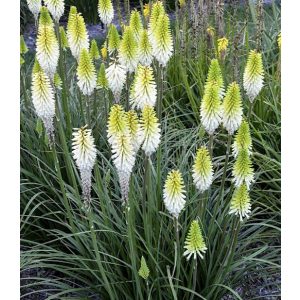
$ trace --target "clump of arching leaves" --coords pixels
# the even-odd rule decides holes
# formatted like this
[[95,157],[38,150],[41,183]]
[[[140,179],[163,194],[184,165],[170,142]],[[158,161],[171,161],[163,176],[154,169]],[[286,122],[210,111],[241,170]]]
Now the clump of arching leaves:
[[[147,16],[148,22],[143,22],[140,12],[134,10],[121,35],[113,23],[114,11],[111,0],[99,0],[98,13],[107,30],[107,37],[103,47],[99,48],[96,40],[90,41],[84,18],[73,5],[70,9],[66,31],[62,25],[56,33],[53,19],[57,24],[64,11],[64,1],[45,1],[47,7],[39,5],[38,1],[28,1],[28,6],[38,21],[36,57],[32,73],[32,102],[37,116],[43,122],[51,147],[55,147],[55,127],[54,120],[57,102],[56,97],[63,88],[63,78],[57,71],[60,56],[59,45],[64,53],[69,49],[76,62],[76,77],[77,87],[86,103],[81,108],[84,112],[84,118],[79,127],[74,125],[72,144],[72,154],[80,175],[84,207],[90,209],[94,195],[92,190],[93,170],[96,164],[97,150],[102,152],[93,135],[93,121],[90,114],[91,96],[98,91],[112,95],[112,104],[104,96],[107,118],[107,138],[121,191],[121,202],[130,210],[130,184],[132,175],[137,164],[137,158],[141,153],[148,164],[160,148],[160,141],[164,138],[161,127],[162,117],[159,113],[162,99],[158,99],[158,91],[163,91],[157,84],[160,78],[156,78],[158,70],[163,73],[173,54],[173,39],[169,17],[162,2],[156,0]],[[238,216],[240,223],[251,216],[250,189],[255,177],[251,156],[253,150],[249,122],[243,114],[243,101],[239,84],[235,82],[230,83],[226,89],[218,57],[211,60],[199,109],[201,125],[212,140],[222,126],[230,137],[234,135],[234,143],[228,145],[233,155],[232,179],[234,191],[232,196],[228,213]],[[188,176],[180,171],[180,166],[175,166],[164,179],[162,196],[165,212],[175,219],[177,232],[179,222],[187,205],[191,205],[185,184]],[[195,190],[202,195],[206,192],[209,201],[209,192],[214,180],[214,160],[212,148],[201,140],[197,151],[193,154],[194,160],[190,170]],[[251,49],[243,77],[243,86],[249,100],[252,104],[263,87],[264,72],[261,53]],[[187,232],[185,244],[181,246],[187,259],[205,259],[209,243],[206,239],[205,228],[200,227],[202,214],[193,220]],[[148,283],[151,273],[143,255],[138,273]],[[225,37],[218,40],[218,54],[226,52],[228,41]],[[21,64],[24,64],[24,55],[28,50],[23,37],[21,37]]]

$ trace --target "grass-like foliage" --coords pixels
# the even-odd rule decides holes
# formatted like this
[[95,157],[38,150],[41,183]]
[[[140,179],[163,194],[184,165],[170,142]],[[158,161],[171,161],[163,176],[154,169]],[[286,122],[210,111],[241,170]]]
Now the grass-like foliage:
[[[151,16],[140,14],[144,29],[150,27],[153,32],[148,36],[122,24],[120,33],[121,49],[109,49],[106,36],[92,41],[86,39],[86,30],[79,8],[71,10],[66,34],[56,20],[40,26],[40,39],[43,43],[38,56],[27,48],[22,38],[21,69],[21,298],[50,299],[256,299],[280,299],[280,51],[277,41],[280,30],[280,8],[275,4],[261,8],[259,4],[229,4],[224,7],[209,1],[199,11],[188,1],[179,1],[174,17],[169,19],[162,8],[156,24],[151,24]],[[143,60],[148,66],[138,66],[140,44],[147,44]],[[55,48],[59,43],[59,61],[53,60],[58,54]],[[121,10],[116,0],[115,15]],[[130,17],[129,11],[124,22],[128,26]],[[257,60],[249,63],[249,53]],[[48,31],[55,46],[49,44]]]

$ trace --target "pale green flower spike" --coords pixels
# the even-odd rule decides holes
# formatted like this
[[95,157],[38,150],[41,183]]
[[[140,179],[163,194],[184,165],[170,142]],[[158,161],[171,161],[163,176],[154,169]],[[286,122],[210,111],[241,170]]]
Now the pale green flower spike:
[[134,34],[137,41],[140,39],[140,36],[143,29],[143,26],[141,17],[140,12],[135,9],[131,12],[129,25],[133,31]]
[[32,95],[32,100],[37,116],[42,120],[48,137],[52,144],[54,140],[54,132],[53,119],[55,115],[55,105],[54,92],[48,76],[41,67],[36,58],[33,68],[32,73],[32,83],[31,87]]
[[54,76],[54,86],[59,90],[63,89],[62,88],[62,81],[58,73],[55,73]]
[[97,42],[94,38],[91,42],[90,51],[91,58],[94,60],[98,60],[100,57],[99,48],[98,50]]
[[237,187],[244,183],[245,183],[248,189],[249,189],[250,185],[254,180],[254,173],[251,160],[247,150],[243,149],[239,151],[239,153],[233,167],[233,180],[235,184]]
[[131,27],[127,26],[123,34],[123,37],[120,44],[119,51],[119,60],[122,66],[123,65],[126,69],[129,73],[130,73],[134,72],[137,67],[138,63],[138,47],[137,42],[134,36],[133,29],[132,31]]
[[106,77],[105,68],[105,67],[104,63],[101,63],[100,68],[98,73],[97,82],[97,89],[102,89],[100,88],[107,89],[108,87],[108,81]]
[[54,25],[53,21],[48,10],[45,6],[42,6],[40,12],[39,23],[39,27],[42,26],[49,26],[53,27]]
[[232,214],[239,215],[240,219],[240,221],[242,221],[244,217],[249,218],[249,215],[251,211],[251,206],[249,193],[246,184],[243,183],[241,186],[237,187],[232,197],[230,207],[229,214]]
[[211,135],[213,134],[220,124],[222,119],[222,105],[221,100],[219,94],[220,89],[219,88],[216,84],[211,83],[211,84],[206,85],[203,98],[201,103],[200,114],[202,124],[206,131]]
[[74,13],[76,9],[72,9],[74,10],[70,11],[67,29],[67,33],[68,41],[71,52],[74,57],[78,60],[82,49],[89,49],[89,39],[84,19],[79,13]]
[[64,0],[44,0],[45,4],[49,10],[54,20],[58,23],[60,18],[61,18],[64,13],[65,5]]
[[99,0],[98,5],[98,12],[100,20],[106,25],[109,25],[112,21],[114,16],[114,12],[112,2],[111,0]]
[[22,34],[20,37],[20,53],[22,54],[26,54],[28,51],[28,49],[23,36]]
[[202,192],[208,189],[212,183],[213,177],[213,168],[211,158],[209,152],[206,147],[202,147],[198,149],[194,163],[193,168],[193,174],[192,172],[193,181],[195,185],[200,192]]
[[37,59],[39,63],[48,76],[52,81],[58,63],[59,55],[59,45],[55,34],[53,22],[47,8],[42,6],[41,10],[39,23],[38,34],[36,43],[36,47]]
[[249,98],[249,101],[252,103],[257,96],[261,90],[263,86],[264,72],[263,68],[262,55],[255,50],[251,50],[249,54],[245,70],[243,77],[243,82],[245,91]]
[[146,155],[149,156],[156,151],[157,148],[160,142],[160,137],[161,137],[158,119],[155,112],[154,108],[150,106],[145,106],[142,111],[141,124],[142,139],[143,141],[142,149],[144,150]]
[[118,135],[123,134],[127,134],[129,130],[127,117],[123,108],[121,105],[116,104],[111,107],[108,120],[107,130],[107,134],[108,142],[112,145]]
[[111,24],[109,28],[108,35],[108,50],[111,55],[114,51],[118,50],[120,43],[120,37],[117,28],[116,29],[115,25]]
[[23,59],[22,55],[20,55],[20,65],[22,66],[25,62],[24,57]]
[[185,241],[185,245],[184,248],[186,249],[183,255],[186,256],[186,257],[188,261],[193,254],[194,261],[195,259],[196,261],[197,255],[202,259],[204,258],[203,254],[204,255],[207,249],[199,224],[198,220],[194,220],[191,224],[190,228]]
[[239,128],[242,121],[243,110],[242,106],[242,102],[239,85],[235,82],[232,82],[228,87],[224,98],[223,105],[223,125],[231,136],[235,131]]
[[141,128],[137,113],[133,110],[129,110],[131,111],[125,112],[127,119],[129,130],[131,137],[132,140],[131,140],[135,153],[138,151],[141,145],[142,141],[142,135]]
[[206,86],[210,84],[213,84],[217,86],[219,90],[219,96],[222,98],[224,94],[224,83],[221,69],[219,63],[217,59],[212,59],[210,65],[208,72],[206,83]]
[[31,11],[34,16],[35,20],[39,19],[38,18],[38,15],[40,11],[42,5],[42,1],[40,0],[27,0],[27,4],[30,11]]
[[97,81],[95,67],[89,54],[88,50],[84,48],[81,52],[80,54],[79,61],[77,69],[77,75],[78,83],[77,83],[80,89],[84,95],[91,95],[96,87],[96,79]]
[[67,36],[63,26],[61,26],[59,27],[60,37],[61,45],[63,50],[66,51],[69,46]]
[[130,97],[130,103],[133,109],[137,108],[138,109],[142,109],[147,105],[151,106],[155,106],[157,96],[157,92],[155,80],[153,74],[153,69],[150,67],[139,65],[137,70],[135,74],[134,81],[131,88]]
[[149,276],[150,272],[145,259],[143,255],[141,258],[141,264],[140,268],[138,272],[139,276],[141,276],[143,279],[147,280]]
[[280,52],[281,50],[281,31],[278,35],[277,41]]
[[173,170],[168,173],[168,174],[167,178],[165,182],[163,193],[163,200],[166,207],[168,211],[171,215],[177,219],[178,219],[180,213],[183,209],[185,205],[186,192],[185,189],[184,183],[181,172],[178,170]]
[[152,41],[153,55],[160,64],[164,67],[165,67],[167,63],[172,55],[173,49],[173,41],[170,28],[170,22],[169,18],[167,14],[163,14],[158,17],[157,25],[154,32]]
[[68,18],[67,27],[67,31],[71,30],[70,29],[70,27],[74,19],[77,14],[77,8],[75,6],[71,6],[70,9]]
[[249,125],[247,121],[244,119],[241,124],[238,130],[236,136],[235,134],[235,139],[233,145],[233,151],[234,157],[238,157],[237,156],[242,149],[246,150],[250,156],[252,153],[252,142]]
[[149,37],[151,42],[154,37],[154,33],[157,25],[158,24],[158,20],[160,16],[165,14],[165,10],[162,2],[160,1],[158,1],[152,4],[151,13],[150,17],[148,30],[149,32]]
[[152,63],[153,55],[153,51],[149,38],[148,32],[145,28],[141,33],[141,36],[139,42],[139,61],[142,65],[147,66],[148,66]]
[[82,191],[84,202],[84,204],[87,209],[90,207],[91,197],[91,190],[92,170],[94,166],[96,159],[97,151],[94,143],[94,139],[91,132],[91,129],[87,129],[87,124],[83,127],[74,129],[72,143],[72,151],[73,157],[78,168],[80,172],[81,181],[82,187]]

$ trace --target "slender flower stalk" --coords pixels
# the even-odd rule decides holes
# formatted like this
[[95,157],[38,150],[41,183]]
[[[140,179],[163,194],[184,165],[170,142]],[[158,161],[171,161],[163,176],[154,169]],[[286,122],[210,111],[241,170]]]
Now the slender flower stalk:
[[214,84],[210,84],[206,86],[204,95],[201,103],[200,114],[202,124],[209,135],[213,134],[220,124],[222,120],[222,106],[219,94],[220,93],[220,89],[218,85]]
[[192,172],[193,181],[197,189],[201,192],[203,192],[209,188],[212,183],[213,177],[213,168],[212,163],[209,152],[208,151],[206,147],[202,147],[198,149],[194,163]]
[[138,53],[138,45],[134,35],[134,33],[131,27],[127,26],[123,34],[123,37],[120,44],[119,51],[119,59],[120,63],[124,66],[129,73],[132,73],[137,67],[139,58]]
[[114,15],[114,11],[113,7],[112,2],[111,0],[99,0],[98,5],[98,12],[101,22],[107,26],[108,25],[112,22]]
[[198,255],[201,259],[203,259],[207,249],[200,227],[198,220],[194,220],[191,224],[190,228],[185,241],[185,246],[183,247],[187,250],[182,254],[186,257],[188,261],[192,255],[195,261],[196,260]]
[[115,100],[117,104],[120,100],[121,93],[125,83],[126,79],[126,72],[125,68],[116,61],[112,61],[108,68],[106,70],[106,77],[108,81],[109,88],[110,88],[114,96]]
[[170,22],[169,18],[167,14],[164,14],[160,15],[157,21],[157,25],[154,32],[152,41],[153,55],[159,63],[161,66],[165,67],[167,63],[172,55],[173,51],[173,42],[170,27]]
[[235,134],[235,139],[232,148],[235,159],[241,150],[246,150],[249,156],[250,155],[252,154],[252,142],[249,125],[247,121],[244,119],[241,124],[238,130],[236,136]]
[[254,173],[252,164],[248,151],[244,149],[240,150],[236,160],[233,167],[233,180],[235,184],[238,188],[241,184],[245,183],[248,189],[249,189],[250,185],[254,180]]
[[48,137],[50,142],[50,146],[54,143],[54,128],[53,121],[55,114],[55,105],[54,92],[51,85],[50,80],[48,76],[41,67],[36,58],[34,65],[32,75],[32,84],[31,88],[32,92],[32,99],[35,110],[38,117],[42,120]]
[[59,45],[55,34],[53,22],[47,8],[42,6],[39,23],[38,34],[36,44],[37,59],[38,59],[40,65],[52,81],[54,75],[56,71],[56,68],[58,64],[59,54]]
[[50,12],[54,20],[58,23],[60,19],[64,13],[65,5],[64,0],[44,0],[45,4]]
[[149,106],[145,106],[143,110],[142,109],[141,126],[142,139],[143,141],[142,148],[145,152],[146,155],[149,156],[154,152],[156,151],[160,142],[160,137],[161,137],[158,119],[157,118],[153,107]]
[[153,59],[153,51],[149,38],[148,32],[145,28],[141,33],[140,39],[139,42],[139,61],[142,65],[147,66],[149,66],[151,63]]
[[146,106],[155,106],[156,101],[157,97],[157,90],[156,85],[153,74],[153,69],[150,67],[139,65],[136,73],[134,79],[133,84],[131,88],[130,99],[130,103],[133,109],[137,108],[138,109],[142,109]]
[[89,39],[85,24],[84,19],[79,13],[75,13],[76,9],[71,8],[68,21],[67,32],[68,41],[72,55],[78,60],[82,49],[89,49]]
[[88,96],[91,95],[96,87],[96,82],[97,82],[95,66],[94,65],[87,49],[83,48],[80,54],[79,61],[77,69],[77,77],[78,81],[77,83],[80,89],[83,94]]
[[94,144],[94,139],[91,133],[91,129],[87,129],[87,124],[86,126],[79,128],[74,129],[72,143],[72,151],[75,162],[80,172],[81,181],[82,185],[82,190],[85,208],[89,209],[91,200],[91,182],[92,172],[96,159],[96,148]]
[[101,63],[100,68],[98,72],[97,80],[97,84],[96,88],[99,89],[107,89],[108,87],[108,81],[106,77],[105,68],[105,67],[104,63]]
[[243,218],[249,218],[249,215],[251,211],[251,205],[249,193],[247,186],[245,183],[244,183],[237,187],[232,197],[231,203],[230,206],[229,214],[234,214],[239,216],[240,217],[240,221],[243,221]]
[[179,170],[173,170],[171,171],[170,171],[165,182],[163,194],[163,197],[164,203],[169,213],[176,219],[178,219],[179,215],[183,209],[185,205],[185,203],[186,193],[182,176]]
[[229,85],[223,101],[223,125],[226,129],[227,130],[229,135],[233,135],[236,130],[240,127],[242,120],[243,110],[242,106],[242,102],[239,85],[235,82],[234,82]]
[[264,74],[263,66],[262,57],[261,53],[260,53],[255,50],[251,50],[249,54],[246,66],[243,77],[243,82],[245,91],[248,96],[251,103],[253,103],[255,99],[261,90],[263,86]]

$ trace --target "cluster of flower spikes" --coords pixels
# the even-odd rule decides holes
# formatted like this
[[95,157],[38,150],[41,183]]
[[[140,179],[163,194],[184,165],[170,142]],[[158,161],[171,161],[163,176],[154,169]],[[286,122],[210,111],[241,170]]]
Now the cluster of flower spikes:
[[89,39],[84,19],[80,13],[77,13],[77,8],[73,6],[71,6],[68,19],[67,28],[67,34],[68,42],[72,55],[78,60],[80,56],[82,49],[89,49]]
[[144,151],[148,157],[158,148],[160,140],[160,128],[153,107],[147,106],[143,109],[140,121],[136,112],[132,110],[125,112],[123,108],[118,104],[114,104],[111,109],[109,116],[107,130],[108,140],[112,150],[112,156],[119,178],[123,200],[127,202],[128,196],[130,175],[132,171],[137,153],[141,146]]
[[78,168],[80,173],[84,203],[85,208],[87,209],[90,207],[91,197],[91,184],[92,172],[96,159],[96,148],[94,143],[94,139],[91,133],[92,131],[85,126],[83,127],[74,129],[72,143],[72,149],[73,157]]
[[41,7],[40,14],[38,32],[36,44],[36,53],[37,59],[40,65],[45,72],[49,77],[51,81],[54,76],[58,64],[59,54],[59,45],[55,34],[54,25],[48,10],[46,7]]
[[231,200],[230,210],[229,213],[232,214],[239,215],[241,222],[244,217],[248,218],[251,211],[251,206],[249,192],[250,185],[254,179],[254,172],[251,160],[252,141],[248,122],[246,120],[242,120],[242,122],[235,136],[235,139],[233,145],[233,153],[236,159],[233,168],[233,178],[236,188]]

